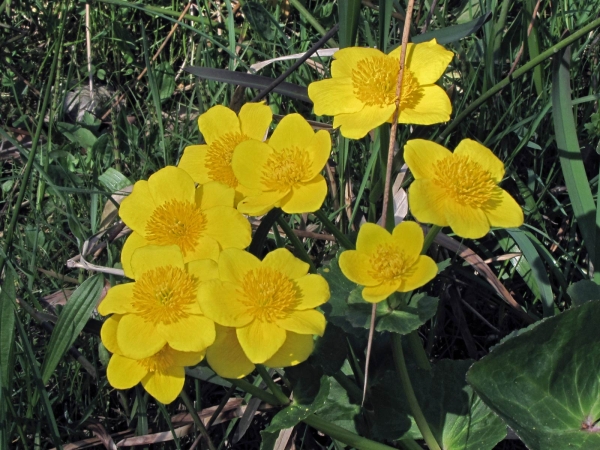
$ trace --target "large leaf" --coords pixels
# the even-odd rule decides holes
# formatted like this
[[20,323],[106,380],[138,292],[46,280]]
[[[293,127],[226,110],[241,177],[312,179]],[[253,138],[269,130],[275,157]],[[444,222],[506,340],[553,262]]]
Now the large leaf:
[[420,43],[429,41],[435,38],[439,44],[444,45],[455,42],[477,32],[492,16],[491,10],[480,17],[469,22],[443,28],[412,37],[411,42],[416,43]]
[[590,301],[596,300],[600,300],[600,286],[594,282],[589,280],[581,280],[573,284],[568,287],[567,292],[571,298],[573,305],[578,306]]
[[103,276],[100,273],[84,281],[72,294],[62,311],[57,321],[49,342],[45,359],[42,367],[41,374],[44,384],[48,382],[56,367],[66,351],[73,343],[89,319],[91,314],[99,299],[103,286]]
[[347,343],[345,334],[340,328],[330,323],[327,326],[323,337],[317,339],[315,348],[308,361],[314,366],[321,368],[326,375],[333,375],[341,369],[347,357]]
[[98,176],[98,181],[111,193],[115,192],[120,191],[125,188],[132,185],[131,181],[120,172],[113,168],[108,168],[105,172]]
[[356,423],[360,418],[360,412],[361,410],[360,403],[351,401],[346,390],[334,379],[330,379],[331,386],[326,400],[323,406],[316,410],[316,414],[322,419],[346,429],[354,433],[360,434],[357,430]]
[[600,336],[597,331],[600,320],[600,302],[590,302],[545,320],[529,330],[499,345],[487,356],[473,365],[466,378],[488,406],[498,413],[531,450],[600,449],[600,427],[594,425],[600,416]]
[[10,363],[15,334],[15,311],[14,304],[16,296],[15,287],[15,274],[12,268],[7,265],[5,272],[5,278],[2,284],[2,290],[0,293],[0,388],[8,389],[10,375],[14,370]]
[[57,127],[60,132],[72,142],[90,151],[95,144],[97,139],[95,135],[89,130],[85,128],[80,125],[63,122],[58,122]]

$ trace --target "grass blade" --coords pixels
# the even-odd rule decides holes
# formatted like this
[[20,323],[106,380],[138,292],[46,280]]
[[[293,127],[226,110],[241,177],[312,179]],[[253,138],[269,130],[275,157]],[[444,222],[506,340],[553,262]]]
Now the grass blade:
[[360,16],[360,12],[361,0],[345,0],[338,3],[339,17],[340,28],[339,33],[339,41],[340,48],[343,48],[353,46],[356,42],[358,23]]
[[429,41],[435,38],[440,45],[446,45],[450,43],[456,42],[468,36],[477,32],[492,16],[491,10],[478,18],[463,24],[455,25],[432,31],[412,37],[411,42],[416,44]]
[[14,303],[16,298],[15,285],[15,273],[11,267],[7,266],[5,278],[2,284],[2,290],[0,294],[0,388],[8,389],[10,375],[13,371],[10,365],[11,354],[13,348],[15,324]]

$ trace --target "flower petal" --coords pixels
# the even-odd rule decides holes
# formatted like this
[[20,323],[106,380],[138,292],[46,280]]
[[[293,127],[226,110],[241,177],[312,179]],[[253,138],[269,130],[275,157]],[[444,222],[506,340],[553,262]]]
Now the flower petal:
[[309,265],[297,258],[288,250],[284,248],[280,248],[268,253],[264,258],[262,262],[262,267],[270,267],[283,274],[293,280],[303,277],[308,274]]
[[207,144],[210,145],[224,135],[230,133],[239,133],[241,132],[239,120],[234,111],[221,105],[218,105],[211,108],[199,117],[198,122],[199,129]]
[[436,85],[421,86],[419,90],[420,97],[414,108],[403,108],[400,112],[398,123],[425,125],[429,125],[448,121],[452,112],[452,106],[449,98],[445,91],[440,87]]
[[156,207],[150,191],[149,186],[147,181],[136,182],[130,195],[123,199],[119,209],[119,216],[128,227],[137,232],[144,234],[146,228],[147,222],[152,215]]
[[329,285],[325,279],[321,275],[315,274],[309,274],[295,280],[297,286],[300,290],[301,296],[300,304],[295,308],[298,310],[312,309],[325,303],[329,300],[331,294],[330,293]]
[[314,340],[312,335],[303,334],[299,334],[291,332],[287,332],[286,340],[282,346],[271,358],[264,362],[265,366],[277,368],[292,366],[296,365],[308,359],[314,348]]
[[134,279],[134,275],[133,270],[131,264],[131,259],[134,252],[137,249],[145,246],[150,245],[150,242],[145,238],[141,234],[134,231],[126,240],[121,253],[121,262],[125,275],[129,278]]
[[448,202],[446,211],[446,215],[448,222],[454,233],[461,237],[473,239],[480,238],[486,235],[490,229],[490,225],[486,215],[481,209],[472,208],[468,206],[459,204],[455,202]]
[[172,166],[167,166],[150,176],[148,183],[152,197],[156,206],[159,206],[168,201],[175,199],[181,201],[189,202],[193,204],[195,200],[195,182],[187,172],[179,168]]
[[391,104],[384,107],[366,105],[359,111],[347,114],[339,114],[334,117],[333,129],[340,127],[340,132],[344,137],[352,139],[361,139],[370,131],[386,122],[394,114],[395,105]]
[[406,276],[402,278],[402,283],[398,289],[399,292],[408,292],[416,289],[424,285],[433,279],[438,274],[438,269],[434,260],[427,256],[419,256],[419,257]]
[[196,365],[202,361],[205,357],[206,351],[194,352],[183,352],[175,350],[170,350],[171,355],[173,359],[173,365],[183,367],[191,367]]
[[186,264],[186,268],[188,273],[193,276],[197,278],[200,283],[214,279],[217,279],[219,275],[218,266],[217,262],[211,259],[204,259],[192,261]]
[[365,286],[375,286],[381,283],[371,275],[372,268],[369,260],[369,256],[365,253],[354,250],[348,250],[343,252],[342,252],[339,258],[339,267],[346,278],[355,283]]
[[215,239],[219,244],[222,249],[233,247],[241,249],[245,248],[251,243],[251,227],[249,221],[238,211],[232,207],[221,206],[217,206],[204,211],[207,221],[205,235]]
[[166,323],[159,323],[156,327],[157,331],[168,343],[171,348],[184,352],[199,352],[204,350],[214,342],[215,338],[215,331],[214,322],[206,317],[198,315],[190,315],[168,324]]
[[447,67],[454,57],[454,53],[445,49],[442,45],[437,44],[437,42],[434,38],[433,40],[413,45],[407,53],[406,60],[408,69],[413,73],[421,85],[435,83],[444,73]]
[[195,198],[196,205],[203,211],[216,206],[222,206],[233,207],[235,194],[235,189],[218,182],[209,182],[200,186],[196,189]]
[[126,284],[117,285],[112,287],[108,290],[107,294],[97,307],[99,313],[104,316],[115,313],[118,314],[125,314],[133,311],[131,304],[133,297],[133,291],[135,283],[124,283]]
[[245,327],[236,329],[236,334],[240,344],[244,352],[251,362],[258,364],[263,363],[274,355],[282,346],[286,339],[286,331],[276,324],[255,320]]
[[398,280],[391,283],[383,283],[377,286],[369,286],[365,287],[362,291],[362,296],[365,301],[372,303],[377,303],[384,300],[397,290],[402,281]]
[[404,147],[404,156],[406,163],[416,179],[426,178],[431,179],[436,178],[436,173],[434,169],[436,163],[444,159],[452,156],[452,152],[440,145],[432,141],[420,139],[408,140]]
[[[336,77],[311,83],[308,87],[308,92],[309,98],[314,102],[314,114],[318,116],[325,115],[333,116],[342,113],[351,113],[356,112],[362,109],[364,105],[354,94],[352,79],[349,77],[339,78]],[[338,63],[333,62],[332,68]]]
[[311,167],[307,175],[308,176],[307,180],[313,178],[322,172],[331,154],[331,136],[326,130],[320,130],[315,134],[311,143],[307,150],[312,159]]
[[146,368],[137,361],[114,353],[110,360],[107,369],[107,377],[109,382],[114,388],[123,390],[131,388],[137,384],[147,375],[148,371]]
[[303,149],[311,145],[315,133],[309,123],[299,114],[294,113],[287,115],[280,121],[268,142],[269,146],[276,150],[289,149],[293,147],[297,147]]
[[252,139],[263,141],[272,121],[272,112],[270,107],[263,102],[258,103],[247,103],[243,105],[239,113],[239,120],[241,123],[241,130],[243,134]]
[[360,228],[357,238],[356,247],[356,251],[369,255],[375,251],[381,245],[390,243],[392,240],[391,234],[384,228],[376,224],[370,223],[364,223]]
[[248,140],[237,145],[232,156],[232,168],[236,177],[240,184],[250,189],[265,190],[266,188],[262,181],[263,175],[263,168],[273,151],[271,147],[265,143],[255,140]]
[[327,194],[327,184],[323,176],[319,174],[310,181],[298,183],[289,194],[282,198],[279,205],[283,211],[289,214],[314,212],[320,209],[324,201]]
[[227,249],[222,252],[219,259],[219,269],[220,279],[224,281],[228,281],[236,283],[241,283],[248,271],[262,266],[260,260],[252,254],[239,249],[231,248],[232,249]]
[[520,227],[523,223],[524,219],[523,212],[521,207],[508,192],[498,187],[494,189],[494,192],[492,197],[482,208],[489,221],[490,225],[495,227],[510,228]]
[[188,251],[184,257],[184,262],[186,263],[197,260],[202,259],[210,259],[215,261],[219,261],[218,260],[221,250],[218,242],[211,237],[205,236],[199,238],[196,243],[194,248],[192,251]]
[[190,176],[196,183],[205,184],[211,180],[209,173],[206,167],[206,156],[209,146],[207,145],[193,145],[185,148],[182,156],[177,167],[183,170],[190,175]]
[[317,334],[321,337],[325,330],[326,323],[325,316],[320,312],[314,309],[307,309],[309,310],[295,311],[293,312],[287,317],[276,321],[277,325],[286,330],[301,334]]
[[249,196],[242,200],[238,205],[238,212],[252,216],[259,216],[264,215],[280,203],[281,200],[290,193],[286,191],[269,191],[263,192],[257,195]]
[[179,247],[175,245],[165,246],[148,245],[137,249],[133,252],[131,259],[131,266],[133,274],[136,280],[142,277],[143,273],[158,267],[172,266],[184,269],[184,261],[183,256]]
[[172,366],[163,370],[150,373],[142,380],[142,384],[145,390],[157,400],[164,404],[168,404],[175,400],[182,390],[184,385],[185,377],[185,372],[183,367],[177,366]]
[[416,258],[422,251],[424,240],[423,228],[415,222],[409,221],[403,221],[394,228],[392,235],[393,240],[404,252],[407,257]]
[[429,179],[416,179],[410,186],[408,196],[410,210],[412,214],[419,222],[435,224],[442,227],[448,225],[446,214],[448,200],[445,191]]
[[118,325],[122,316],[123,315],[114,314],[105,321],[102,326],[100,333],[101,339],[103,344],[109,352],[116,354],[121,354],[117,341],[117,333]]
[[489,173],[497,185],[502,179],[504,177],[505,169],[503,162],[489,149],[483,145],[471,139],[463,139],[455,149],[454,154],[466,157],[482,166]]
[[337,51],[333,56],[334,60],[331,67],[331,71],[332,77],[352,77],[352,72],[356,67],[359,61],[369,58],[384,56],[384,53],[379,50],[373,48],[357,47],[350,47]]
[[159,351],[166,343],[166,339],[163,338],[161,334],[157,333],[155,327],[151,322],[147,322],[139,316],[134,314],[127,314],[122,317],[117,330],[117,339],[118,345],[124,356],[134,359],[142,359],[153,355]]
[[227,282],[223,282],[219,280],[211,280],[201,284],[199,288],[198,297],[201,308],[204,314],[210,319],[223,326],[240,327],[248,325],[252,321],[253,316],[249,314],[248,309],[240,300],[240,295],[237,285]]
[[255,367],[245,354],[238,340],[236,333],[235,328],[224,327],[216,325],[217,334],[215,342],[212,346],[208,348],[206,357],[209,364],[214,371],[220,376],[226,378],[238,379],[247,375],[253,371]]

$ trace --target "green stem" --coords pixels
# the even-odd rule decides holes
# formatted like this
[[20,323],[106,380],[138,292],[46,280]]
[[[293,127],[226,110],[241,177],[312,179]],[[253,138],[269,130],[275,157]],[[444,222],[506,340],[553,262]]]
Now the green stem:
[[348,250],[352,250],[355,249],[355,245],[344,235],[342,231],[333,224],[322,210],[319,210],[313,213],[322,223],[325,228],[334,235],[339,245],[343,247]]
[[180,394],[180,397],[183,401],[192,417],[195,424],[206,441],[210,450],[216,450],[216,448],[212,442],[209,433],[204,424],[198,415],[194,406],[186,392],[183,389]]
[[280,388],[272,379],[268,371],[263,365],[257,364],[256,367],[258,372],[263,380],[266,384],[269,389],[282,404],[287,404],[290,402],[289,399],[283,392]]
[[402,345],[402,336],[394,332],[392,335],[393,355],[397,373],[398,373],[402,386],[406,396],[409,407],[417,425],[426,443],[430,450],[442,450],[432,433],[430,428],[420,407],[412,386],[406,365]]
[[418,333],[418,330],[415,330],[408,334],[408,341],[413,354],[419,367],[424,370],[430,371],[432,367],[427,354],[424,348]]
[[[315,28],[321,36],[324,36],[327,32],[314,16],[309,12],[299,0],[290,0],[290,3],[306,20],[308,22]],[[334,39],[330,39],[327,41],[331,48],[339,47],[338,43]]]
[[278,208],[274,208],[266,214],[262,219],[260,224],[255,231],[249,247],[249,252],[259,258],[261,257],[262,251],[266,240],[270,230],[282,213],[282,210]]
[[422,256],[426,254],[429,248],[434,241],[436,236],[438,235],[442,228],[442,227],[436,225],[432,225],[425,237],[423,247],[421,252]]
[[360,402],[363,394],[360,388],[346,375],[340,370],[333,375],[333,377],[341,386],[347,392],[349,397],[351,401],[356,402]]
[[600,26],[600,17],[548,49],[535,58],[534,58],[488,90],[472,103],[451,122],[438,137],[436,141],[441,142],[467,117],[476,109],[501,90],[506,86],[554,55],[560,50],[570,45],[596,28]]
[[242,390],[264,401],[269,404],[276,406],[283,406],[280,400],[274,395],[258,387],[243,379],[227,379],[230,383]]
[[278,215],[277,220],[278,224],[283,230],[295,248],[299,253],[301,258],[310,265],[310,271],[315,274],[316,268],[312,260],[309,255],[304,246],[287,222],[283,217],[279,216]]

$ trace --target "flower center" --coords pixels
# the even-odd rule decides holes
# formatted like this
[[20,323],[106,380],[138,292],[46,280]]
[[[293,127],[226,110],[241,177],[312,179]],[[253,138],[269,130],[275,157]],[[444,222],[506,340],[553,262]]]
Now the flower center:
[[[384,107],[395,103],[396,99],[396,89],[399,70],[399,64],[397,59],[385,56],[365,58],[359,61],[352,72],[353,91],[355,96],[362,102],[369,106],[375,106]],[[413,73],[405,67],[403,75],[403,81],[400,105],[400,109],[413,108],[422,97],[420,86]]]
[[287,317],[295,308],[299,302],[299,290],[294,282],[286,276],[274,269],[270,268],[258,268],[250,271],[246,274],[241,284],[243,294],[243,298],[242,302],[248,307],[250,313],[258,320],[264,322],[272,322]]
[[212,180],[220,182],[230,187],[235,188],[239,185],[231,166],[232,157],[235,147],[240,143],[250,139],[242,133],[231,132],[224,135],[210,145],[206,154],[205,165]]
[[167,343],[158,353],[146,358],[136,361],[136,362],[149,372],[163,372],[174,365],[175,361],[173,357],[172,352],[170,348]]
[[389,244],[383,244],[378,246],[375,252],[371,255],[370,260],[371,270],[369,274],[378,281],[382,283],[394,281],[401,277],[406,275],[414,263],[414,259],[407,257],[404,253],[397,245]]
[[147,321],[156,324],[160,323],[171,324],[189,316],[188,307],[197,301],[196,297],[198,280],[180,268],[171,266],[165,266],[146,271],[136,282],[133,289],[133,306],[137,314]]
[[151,244],[160,245],[178,245],[185,257],[187,252],[195,249],[198,240],[202,235],[206,227],[206,219],[203,213],[196,205],[186,201],[175,200],[171,200],[156,208],[148,222],[146,228],[146,238]]
[[293,147],[280,150],[274,150],[272,154],[268,159],[264,166],[261,180],[268,190],[287,191],[301,181],[308,177],[311,163],[308,153],[304,150],[297,147]]
[[475,208],[480,208],[485,203],[492,198],[493,192],[496,185],[489,172],[485,169],[477,162],[472,160],[465,156],[457,155],[451,155],[437,162],[434,167],[435,176],[433,181],[440,187],[455,201],[469,206]]

